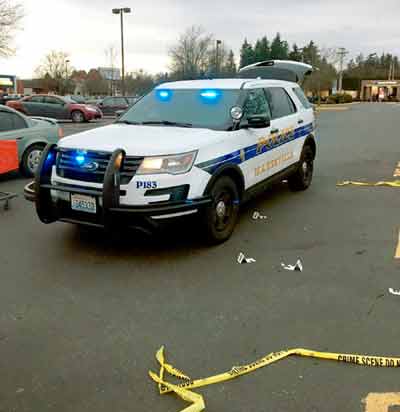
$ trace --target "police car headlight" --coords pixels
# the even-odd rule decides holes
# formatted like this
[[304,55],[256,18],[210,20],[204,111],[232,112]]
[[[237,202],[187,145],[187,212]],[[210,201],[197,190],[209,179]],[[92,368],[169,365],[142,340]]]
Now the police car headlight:
[[190,171],[194,163],[198,151],[195,151],[177,155],[154,157],[146,157],[142,162],[136,174],[158,174],[162,173],[173,174],[182,174],[186,173]]

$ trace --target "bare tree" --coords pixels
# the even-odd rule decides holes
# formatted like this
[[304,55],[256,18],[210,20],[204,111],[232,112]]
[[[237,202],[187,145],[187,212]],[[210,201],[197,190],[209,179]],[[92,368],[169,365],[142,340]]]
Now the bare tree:
[[67,53],[60,51],[51,51],[43,60],[41,65],[35,70],[36,75],[40,78],[48,77],[54,80],[56,85],[57,92],[61,93],[65,91],[68,80],[71,76],[73,71],[73,67],[69,64],[68,55]]
[[10,56],[16,52],[10,45],[12,40],[14,36],[15,31],[18,27],[18,23],[19,23],[23,16],[23,10],[21,4],[14,4],[7,0],[0,0],[0,57],[6,57]]
[[171,67],[172,72],[183,78],[194,78],[206,71],[209,63],[210,49],[213,43],[213,36],[206,33],[202,27],[196,26],[192,26],[183,33],[178,40],[177,44],[171,47],[169,51],[169,55],[171,59]]

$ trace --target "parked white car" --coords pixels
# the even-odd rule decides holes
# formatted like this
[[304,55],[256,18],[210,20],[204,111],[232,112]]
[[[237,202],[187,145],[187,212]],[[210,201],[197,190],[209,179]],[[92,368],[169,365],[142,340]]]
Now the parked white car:
[[292,190],[305,190],[311,185],[316,147],[313,110],[298,83],[313,68],[306,64],[283,61],[269,61],[243,68],[239,76],[248,78],[185,81],[161,84],[142,98],[113,124],[81,133],[62,139],[58,145],[49,145],[44,153],[35,182],[35,202],[40,219],[47,224],[56,221],[111,227],[120,224],[127,226],[157,222],[177,217],[195,214],[203,221],[201,228],[213,243],[223,242],[231,236],[238,218],[239,206],[254,193],[264,190],[272,181],[287,179]]

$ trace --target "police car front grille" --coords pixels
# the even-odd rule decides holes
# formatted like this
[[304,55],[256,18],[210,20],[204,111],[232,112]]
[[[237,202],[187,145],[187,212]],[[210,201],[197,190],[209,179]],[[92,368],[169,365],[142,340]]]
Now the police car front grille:
[[[93,162],[97,164],[96,170],[86,170],[76,162],[77,151],[73,150],[60,150],[57,156],[56,167],[57,175],[68,179],[94,183],[103,183],[105,173],[112,153],[103,152],[89,151],[85,153],[85,164],[91,163]],[[120,173],[121,177],[121,184],[128,184],[136,173],[144,157],[126,156]]]

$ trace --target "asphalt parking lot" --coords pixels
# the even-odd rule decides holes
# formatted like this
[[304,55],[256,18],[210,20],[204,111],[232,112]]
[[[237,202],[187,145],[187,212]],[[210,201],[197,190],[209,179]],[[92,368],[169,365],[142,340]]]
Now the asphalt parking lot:
[[59,123],[63,129],[64,131],[65,136],[81,132],[95,128],[104,126],[111,123],[116,120],[115,118],[111,117],[106,117],[100,120],[95,120],[87,123],[83,123],[77,124],[70,121],[59,121]]
[[[243,207],[239,224],[231,240],[217,247],[209,248],[196,239],[193,225],[183,225],[154,238],[131,232],[109,238],[100,231],[82,231],[73,226],[60,223],[46,226],[40,223],[31,204],[22,199],[23,186],[29,181],[15,174],[0,178],[0,189],[22,194],[7,212],[0,209],[0,412],[150,411],[155,412],[179,411],[187,405],[174,396],[158,396],[156,385],[148,378],[148,369],[159,372],[154,356],[160,345],[165,345],[169,361],[193,377],[206,377],[255,360],[272,351],[301,347],[324,351],[398,356],[400,297],[388,294],[388,288],[400,289],[399,262],[394,258],[400,227],[398,217],[400,189],[380,187],[335,187],[340,180],[394,180],[393,174],[399,161],[400,105],[361,104],[344,111],[321,112],[318,117],[319,147],[313,184],[308,191],[294,194],[283,183]],[[399,369],[370,368],[313,359],[289,358],[232,381],[196,390],[205,397],[207,411],[229,412],[296,411],[364,411],[363,399],[370,393],[399,392]],[[281,262],[294,264],[299,257],[303,261],[303,273],[282,270]],[[240,251],[256,260],[254,264],[240,265],[235,261]],[[65,124],[66,134],[94,126]],[[269,217],[261,222],[252,220],[254,209]]]

